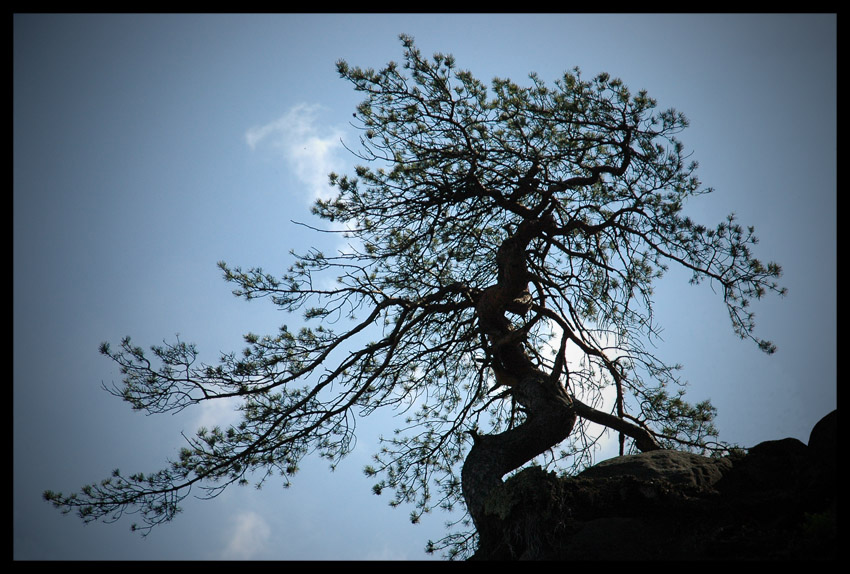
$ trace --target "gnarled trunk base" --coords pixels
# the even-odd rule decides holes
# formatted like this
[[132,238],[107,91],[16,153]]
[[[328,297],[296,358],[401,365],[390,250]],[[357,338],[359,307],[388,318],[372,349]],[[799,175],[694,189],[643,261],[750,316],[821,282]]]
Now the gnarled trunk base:
[[572,431],[576,420],[575,410],[571,401],[561,387],[552,384],[541,372],[524,378],[517,385],[524,396],[524,402],[529,408],[529,414],[522,424],[496,435],[473,435],[474,444],[465,461],[462,470],[462,485],[465,501],[481,540],[485,540],[487,536],[485,509],[487,497],[494,488],[502,483],[503,476],[566,439]]

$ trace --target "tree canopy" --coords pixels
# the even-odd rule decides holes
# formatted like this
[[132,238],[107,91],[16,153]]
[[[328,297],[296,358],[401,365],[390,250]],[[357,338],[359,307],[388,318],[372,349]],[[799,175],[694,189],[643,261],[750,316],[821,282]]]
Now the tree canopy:
[[[335,465],[353,449],[356,419],[383,408],[402,412],[399,429],[385,439],[366,472],[375,479],[374,492],[391,491],[393,505],[412,504],[412,520],[437,507],[465,509],[475,529],[451,533],[429,548],[446,548],[451,556],[472,551],[485,496],[506,474],[532,462],[574,472],[592,463],[596,437],[588,433],[590,421],[619,432],[621,452],[661,448],[718,449],[710,402],[687,403],[677,369],[654,355],[653,285],[672,264],[690,271],[692,283],[709,282],[723,296],[734,331],[770,354],[774,345],[755,336],[750,302],[770,292],[781,293],[779,265],[761,262],[753,255],[754,229],[741,226],[732,215],[710,228],[683,215],[686,200],[712,191],[702,185],[677,136],[688,123],[676,110],[659,111],[646,91],[632,93],[621,81],[603,73],[588,80],[575,68],[549,86],[532,73],[527,86],[496,77],[488,87],[444,53],[424,58],[410,38],[403,35],[404,60],[373,71],[338,62],[338,73],[364,96],[351,121],[361,133],[353,175],[329,174],[335,197],[317,201],[312,211],[343,241],[335,254],[313,249],[294,256],[293,266],[280,275],[218,263],[235,294],[246,299],[265,298],[286,312],[303,314],[306,327],[264,335],[246,334],[243,352],[222,354],[217,364],[201,362],[195,345],[178,340],[145,350],[125,337],[117,348],[104,343],[99,350],[119,365],[123,379],[108,389],[138,410],[150,413],[172,412],[212,400],[240,400],[239,424],[198,430],[165,469],[148,474],[114,474],[71,495],[46,491],[45,498],[66,512],[75,511],[86,521],[115,519],[125,512],[139,512],[142,532],[173,518],[192,488],[212,497],[231,484],[291,479],[303,457],[316,453]],[[614,400],[602,400],[607,388]]]

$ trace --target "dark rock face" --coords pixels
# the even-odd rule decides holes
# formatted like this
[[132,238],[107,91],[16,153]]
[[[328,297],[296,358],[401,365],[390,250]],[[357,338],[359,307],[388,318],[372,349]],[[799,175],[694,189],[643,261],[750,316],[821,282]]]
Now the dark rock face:
[[529,468],[510,478],[490,494],[485,507],[489,527],[474,558],[488,560],[827,560],[836,558],[837,527],[836,464],[837,414],[835,410],[815,425],[807,445],[794,438],[762,442],[745,452],[721,458],[709,458],[679,451],[655,451],[607,460],[572,478],[560,478],[539,468]]

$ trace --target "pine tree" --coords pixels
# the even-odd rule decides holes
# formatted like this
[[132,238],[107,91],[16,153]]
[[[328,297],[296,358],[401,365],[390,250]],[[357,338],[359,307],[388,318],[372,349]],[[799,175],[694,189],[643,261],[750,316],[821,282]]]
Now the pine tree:
[[[303,314],[311,326],[262,336],[247,334],[244,352],[223,355],[218,365],[200,363],[195,345],[179,341],[145,350],[125,338],[117,350],[104,343],[100,351],[118,364],[124,380],[111,389],[138,410],[159,414],[229,397],[241,400],[242,421],[227,428],[200,429],[167,467],[152,474],[114,475],[71,496],[46,491],[45,499],[87,521],[113,518],[130,509],[140,511],[142,532],[173,518],[191,487],[203,488],[211,497],[232,483],[262,482],[274,474],[287,483],[303,458],[314,452],[336,465],[353,447],[355,418],[387,407],[406,411],[404,426],[384,442],[365,473],[375,478],[374,492],[393,491],[392,504],[412,504],[414,521],[433,508],[465,508],[474,527],[480,527],[484,500],[505,475],[532,462],[574,472],[593,462],[589,421],[619,432],[621,453],[666,448],[711,449],[717,436],[710,402],[687,403],[676,367],[665,364],[648,349],[657,329],[653,319],[653,284],[672,265],[690,270],[693,282],[709,281],[723,296],[735,332],[770,354],[773,344],[756,338],[749,303],[769,292],[781,293],[779,265],[761,263],[751,251],[757,237],[731,217],[710,229],[681,214],[687,199],[712,191],[702,186],[676,135],[688,125],[684,115],[673,110],[660,111],[644,90],[634,94],[619,80],[604,73],[587,80],[574,68],[549,87],[533,73],[527,86],[496,78],[489,88],[442,53],[425,59],[409,37],[402,36],[405,62],[374,71],[338,62],[338,73],[365,96],[352,121],[362,133],[354,176],[329,174],[336,196],[316,202],[313,212],[346,237],[348,248],[334,255],[308,250],[281,276],[218,264],[240,298],[267,298],[281,310]],[[468,533],[452,533],[429,547],[462,556],[474,546]],[[604,389],[613,389],[613,404],[602,404]]]

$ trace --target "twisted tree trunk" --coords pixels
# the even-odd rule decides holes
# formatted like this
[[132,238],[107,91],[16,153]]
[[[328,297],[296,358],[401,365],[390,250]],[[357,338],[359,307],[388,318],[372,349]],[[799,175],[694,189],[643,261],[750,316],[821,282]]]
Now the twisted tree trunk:
[[480,537],[486,536],[486,522],[483,517],[486,498],[493,488],[501,484],[503,476],[566,439],[571,432],[576,420],[576,414],[569,397],[564,393],[557,393],[546,383],[547,377],[528,376],[517,383],[519,394],[524,395],[521,401],[528,411],[526,420],[521,424],[498,435],[473,435],[474,443],[464,463],[462,471],[462,489],[469,511]]
[[498,282],[482,292],[476,306],[480,326],[490,343],[492,367],[499,384],[509,386],[514,397],[526,410],[526,419],[522,424],[497,435],[473,435],[474,444],[462,468],[462,487],[467,506],[478,531],[482,536],[484,503],[489,492],[500,483],[503,476],[565,439],[572,431],[576,418],[574,407],[564,388],[547,374],[536,368],[524,349],[526,334],[522,329],[515,329],[505,314],[509,311],[520,314],[530,309],[526,252],[527,244],[541,232],[554,224],[551,218],[544,217],[539,219],[526,219],[517,229],[514,234],[503,242],[497,254]]
[[571,397],[558,379],[538,369],[525,351],[526,332],[513,326],[505,312],[523,314],[531,309],[531,299],[528,288],[529,276],[526,260],[526,249],[532,239],[556,226],[550,215],[524,220],[512,235],[503,242],[497,253],[498,282],[483,291],[475,304],[479,323],[490,344],[491,365],[499,385],[509,386],[512,396],[525,409],[526,417],[521,424],[497,435],[480,435],[473,433],[473,445],[462,467],[462,488],[467,507],[483,544],[488,536],[485,514],[485,502],[492,489],[501,484],[503,476],[566,439],[572,431],[578,415],[636,438],[640,450],[652,450],[660,447],[649,432],[622,419],[592,408]]

